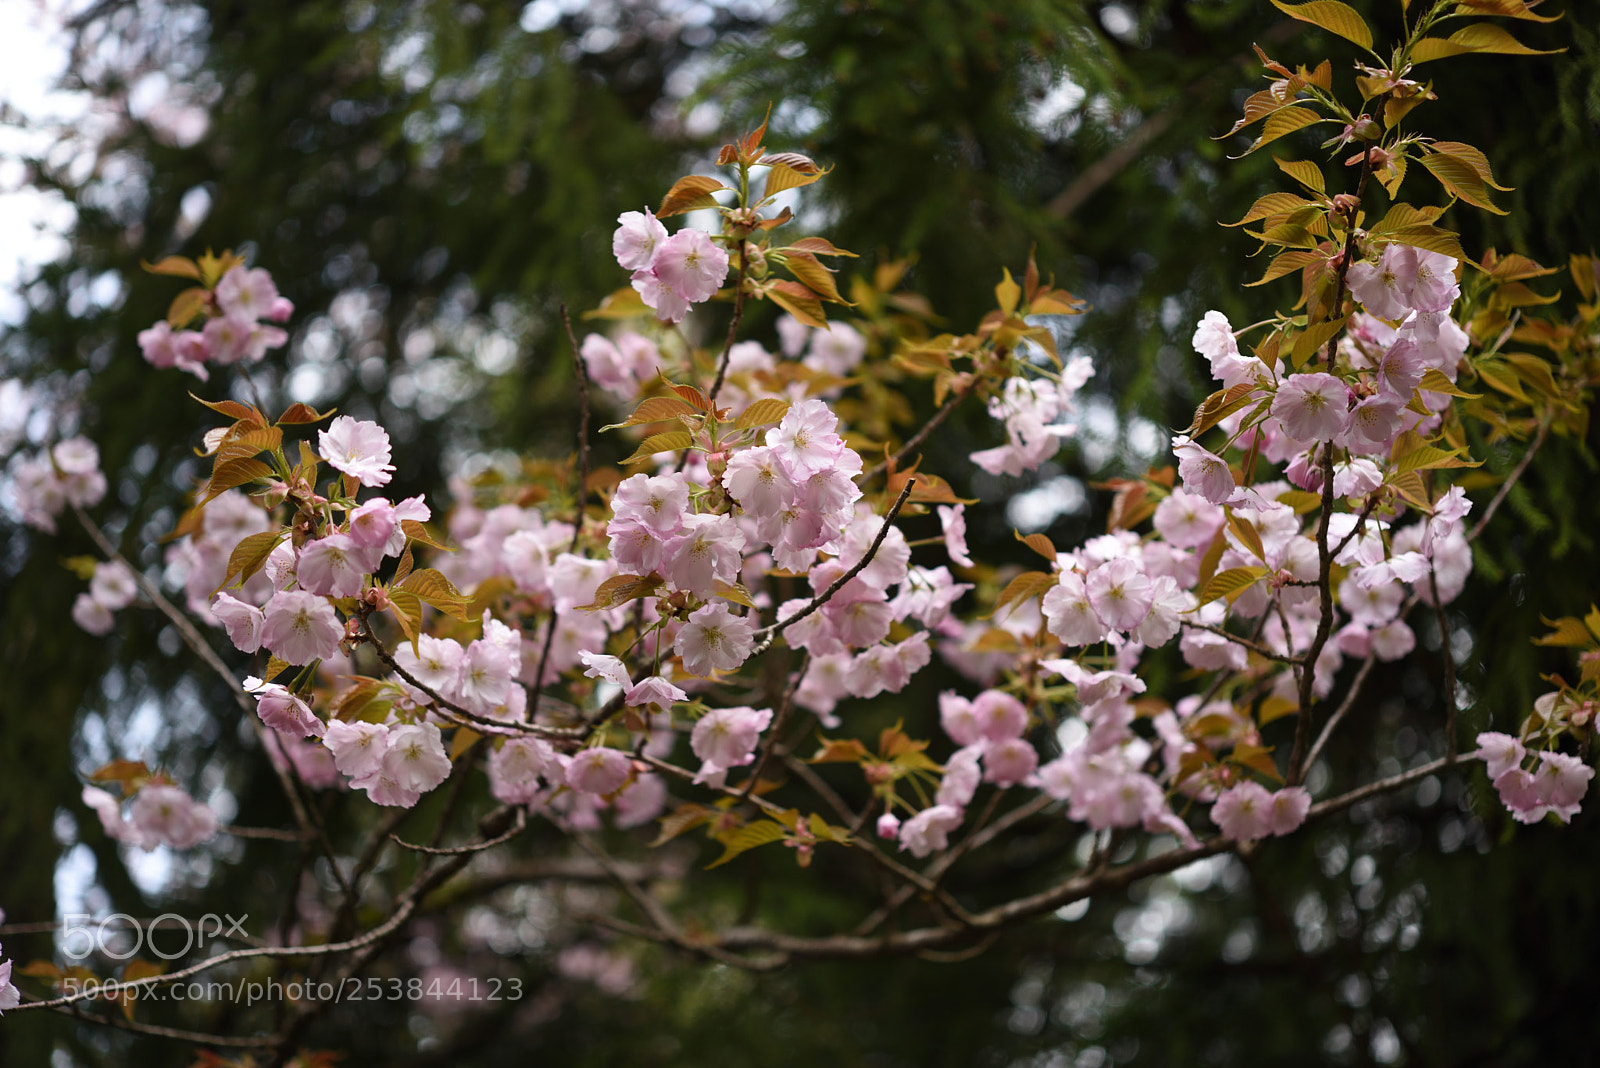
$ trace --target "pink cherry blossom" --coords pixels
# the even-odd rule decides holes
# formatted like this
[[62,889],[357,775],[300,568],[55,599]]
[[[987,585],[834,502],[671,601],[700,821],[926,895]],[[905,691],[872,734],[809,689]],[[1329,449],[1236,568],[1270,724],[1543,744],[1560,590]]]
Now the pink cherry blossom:
[[1030,777],[1038,765],[1038,756],[1032,745],[1020,738],[1011,738],[990,746],[983,754],[984,780],[1002,787],[1018,785]]
[[337,416],[327,428],[318,432],[319,453],[335,469],[358,480],[361,485],[372,487],[385,485],[392,479],[391,448],[388,433],[376,422],[360,420],[347,416]]
[[619,225],[613,236],[613,254],[622,268],[629,271],[648,270],[660,246],[668,240],[668,234],[665,228],[647,207],[643,212],[625,212],[618,217]]
[[1102,641],[1110,631],[1093,607],[1083,578],[1075,572],[1061,572],[1057,585],[1046,592],[1042,600],[1042,609],[1050,632],[1068,646],[1083,646]]
[[1492,780],[1496,779],[1508,769],[1520,765],[1525,758],[1526,752],[1521,742],[1514,737],[1500,732],[1482,732],[1477,735],[1476,740],[1479,748],[1471,755],[1475,758],[1486,762],[1488,777]]
[[216,284],[214,292],[218,305],[225,315],[235,315],[246,321],[267,317],[280,297],[269,271],[263,269],[248,269],[240,265],[229,269]]
[[283,734],[295,737],[322,736],[327,728],[306,703],[282,685],[267,682],[255,677],[246,677],[242,688],[257,699],[257,713],[266,725]]
[[151,782],[144,786],[135,797],[130,808],[129,821],[144,837],[146,849],[161,843],[177,850],[186,850],[215,836],[219,823],[210,808],[196,801],[178,787]]
[[1343,433],[1348,421],[1349,389],[1341,380],[1323,371],[1290,375],[1279,386],[1271,407],[1271,414],[1278,419],[1290,436],[1301,441],[1332,441]]
[[752,763],[761,732],[772,722],[772,709],[757,710],[747,707],[715,709],[698,719],[691,734],[691,749],[707,765],[724,770]]
[[72,621],[89,633],[98,638],[104,638],[117,624],[117,619],[106,606],[97,601],[92,594],[80,593],[72,603]]
[[1272,833],[1273,801],[1266,788],[1253,780],[1246,780],[1223,792],[1211,809],[1211,817],[1225,836],[1236,841],[1247,841],[1263,838]]
[[1153,603],[1153,583],[1134,560],[1124,557],[1109,561],[1090,572],[1085,584],[1087,596],[1097,615],[1109,626],[1119,630],[1129,631],[1137,627],[1147,616]]
[[662,283],[691,303],[703,302],[715,294],[725,279],[730,265],[727,251],[714,243],[706,233],[687,227],[672,236],[658,248],[652,261],[651,268]]
[[301,549],[296,571],[298,580],[303,589],[321,596],[352,598],[360,596],[367,575],[377,562],[369,559],[371,551],[363,549],[347,534],[332,534],[306,544]]
[[1277,836],[1287,835],[1298,829],[1304,823],[1311,804],[1311,797],[1308,791],[1302,787],[1287,787],[1272,794],[1268,816],[1271,834]]
[[451,767],[438,727],[431,723],[402,724],[389,730],[379,777],[391,780],[403,791],[418,794],[430,792],[448,777]]
[[1185,489],[1215,504],[1225,504],[1234,496],[1236,488],[1232,473],[1226,461],[1181,435],[1173,439],[1173,450],[1179,461],[1178,470]]
[[388,728],[382,724],[360,721],[345,721],[335,720],[328,723],[321,741],[332,755],[337,770],[358,783],[374,778],[381,772],[384,757],[388,747]]
[[674,651],[682,658],[685,670],[694,675],[706,676],[715,671],[732,671],[745,661],[754,645],[754,628],[747,620],[731,613],[724,603],[714,602],[693,612],[674,640]]
[[267,603],[261,637],[262,643],[275,655],[287,663],[295,665],[306,664],[315,659],[330,659],[336,656],[345,631],[333,608],[324,598],[305,591],[279,591]]
[[631,771],[631,762],[626,753],[608,747],[592,747],[583,750],[574,756],[566,769],[565,778],[567,785],[580,792],[600,796],[612,794],[625,783]]
[[936,508],[940,520],[944,545],[952,563],[969,568],[973,567],[974,563],[969,554],[966,541],[965,505],[959,504],[952,506],[941,505]]
[[909,851],[914,857],[923,858],[948,846],[948,833],[959,826],[962,820],[962,812],[953,806],[937,804],[918,813],[901,825],[899,835],[901,848]]
[[663,548],[663,569],[668,580],[676,589],[689,591],[702,598],[712,597],[717,580],[730,584],[738,580],[741,561],[740,554],[745,545],[745,538],[732,517],[710,514],[684,516],[683,531]]

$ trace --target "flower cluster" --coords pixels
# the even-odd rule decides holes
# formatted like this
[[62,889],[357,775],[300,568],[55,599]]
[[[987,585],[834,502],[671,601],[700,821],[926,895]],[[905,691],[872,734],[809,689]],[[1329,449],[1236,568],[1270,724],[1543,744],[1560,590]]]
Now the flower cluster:
[[[84,787],[82,794],[82,802],[96,812],[107,835],[112,839],[149,851],[161,846],[182,850],[189,849],[215,836],[219,827],[216,815],[209,807],[193,798],[179,787],[156,779],[148,779],[131,795],[131,803],[97,787]],[[127,802],[127,816],[122,810]]]
[[159,368],[175,367],[208,381],[207,363],[222,365],[259,362],[269,350],[285,345],[289,335],[273,323],[285,323],[293,313],[293,303],[280,295],[269,272],[263,269],[250,269],[240,264],[226,271],[207,294],[201,309],[207,318],[200,329],[173,330],[175,324],[163,319],[137,335],[144,360]]
[[72,608],[72,619],[84,630],[93,635],[102,636],[108,634],[114,625],[113,613],[130,605],[138,595],[138,589],[133,571],[122,561],[102,561],[95,563],[89,590],[76,598]]
[[702,231],[686,228],[669,237],[665,228],[647,208],[644,212],[627,212],[618,217],[619,226],[613,237],[613,252],[621,267],[632,272],[632,285],[646,305],[664,322],[678,323],[686,316],[692,304],[704,302],[716,293],[725,279],[729,268],[729,254]]
[[13,466],[12,477],[13,491],[23,522],[47,533],[55,532],[55,520],[67,506],[90,507],[100,502],[106,491],[106,479],[99,466],[99,452],[94,443],[81,436],[62,440],[49,449],[22,459]]
[[[12,982],[13,962],[9,960],[0,960],[0,1013],[17,1007],[20,1003],[20,993]],[[0,923],[4,922],[5,911],[0,910]]]

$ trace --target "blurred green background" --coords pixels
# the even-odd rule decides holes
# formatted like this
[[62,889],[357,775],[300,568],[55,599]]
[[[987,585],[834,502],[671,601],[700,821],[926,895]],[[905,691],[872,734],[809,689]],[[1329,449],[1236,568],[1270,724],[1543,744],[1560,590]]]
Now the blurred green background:
[[[802,220],[874,263],[913,255],[908,281],[959,331],[976,325],[1004,264],[1018,272],[1028,256],[1090,305],[1070,343],[1095,360],[1081,439],[1028,478],[966,482],[964,453],[996,443],[994,424],[970,412],[929,443],[927,464],[985,503],[972,517],[977,555],[1023,562],[1010,528],[1043,529],[1061,546],[1103,529],[1108,498],[1089,482],[1144,471],[1209,388],[1188,336],[1210,307],[1243,325],[1294,302],[1288,283],[1249,291],[1251,241],[1219,225],[1280,184],[1268,153],[1230,161],[1247,141],[1219,140],[1260,75],[1251,42],[1291,65],[1331,56],[1345,86],[1354,49],[1252,0],[1079,4],[1047,0],[582,0],[263,3],[100,0],[77,15],[69,88],[93,97],[103,119],[28,161],[27,181],[73,207],[69,256],[40,270],[0,340],[2,375],[28,384],[32,404],[19,447],[81,431],[99,443],[112,491],[96,513],[133,560],[151,569],[194,476],[200,423],[184,389],[215,398],[220,391],[141,361],[134,335],[163,314],[174,285],[139,271],[139,259],[244,245],[296,304],[292,342],[254,373],[271,406],[294,399],[382,421],[395,437],[399,492],[437,491],[462,457],[484,448],[562,456],[571,449],[573,381],[555,307],[587,308],[626,281],[609,254],[615,215],[650,203],[773,105],[769,146],[805,151],[836,170],[804,193]],[[1479,772],[1469,768],[1262,848],[1249,863],[1222,860],[1011,932],[970,960],[803,964],[755,976],[537,919],[552,906],[536,893],[496,901],[532,916],[520,933],[469,936],[430,919],[375,972],[408,977],[438,966],[523,979],[525,999],[449,1017],[403,1002],[340,1007],[306,1041],[396,1065],[971,1065],[1540,1064],[1600,1049],[1598,821],[1587,811],[1569,828],[1512,826]],[[294,859],[289,846],[228,841],[180,857],[121,856],[77,798],[83,773],[115,755],[154,758],[197,794],[233,798],[241,825],[282,825],[288,817],[273,778],[216,681],[198,674],[159,615],[125,611],[109,639],[90,639],[67,616],[81,583],[57,561],[94,550],[70,521],[49,537],[0,519],[0,904],[14,923],[75,911],[275,913]],[[1546,0],[1561,22],[1514,27],[1522,40],[1560,56],[1452,58],[1430,69],[1440,99],[1415,115],[1428,133],[1481,146],[1506,186],[1504,218],[1456,207],[1449,217],[1475,255],[1491,245],[1559,267],[1600,233],[1600,4]],[[1476,553],[1480,577],[1449,613],[1475,730],[1513,725],[1562,658],[1527,644],[1540,615],[1582,614],[1596,587],[1593,442],[1554,440]],[[819,932],[855,922],[860,871],[826,857],[803,879],[784,856],[758,854],[687,884],[703,913]],[[1327,763],[1336,786],[1399,770],[1442,752],[1442,705],[1426,653],[1418,667],[1378,673]],[[186,1065],[185,1047],[30,1013],[0,1021],[0,1064]],[[978,904],[1042,885],[1072,864],[1077,832],[1058,818],[1032,821],[1010,846],[978,853],[952,890]],[[866,737],[898,717],[931,731],[933,694],[955,678],[935,665],[907,694],[844,708],[847,729]],[[361,841],[372,807],[330,798],[341,843]],[[148,1020],[223,1028],[271,1022],[219,1009],[198,1020],[150,1008]],[[22,961],[51,955],[48,936],[6,936],[6,954]],[[1384,39],[1399,27],[1399,3],[1357,3]],[[536,860],[564,847],[536,830],[518,848]],[[766,309],[752,316],[752,335],[776,344]],[[1497,445],[1489,467],[1507,471],[1518,453]],[[1312,130],[1278,149],[1316,153]]]

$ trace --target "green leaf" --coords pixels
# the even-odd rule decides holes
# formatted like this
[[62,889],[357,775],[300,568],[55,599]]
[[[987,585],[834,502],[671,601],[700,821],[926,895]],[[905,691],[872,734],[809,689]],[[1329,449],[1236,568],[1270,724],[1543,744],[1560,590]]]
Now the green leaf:
[[401,588],[444,613],[463,622],[470,621],[467,611],[468,599],[457,590],[445,575],[435,569],[428,568],[415,571],[407,576]]
[[770,168],[761,198],[762,201],[782,191],[811,184],[827,174],[829,169],[822,169],[810,158],[798,153],[776,153],[762,157],[759,164]]
[[1595,639],[1581,620],[1573,617],[1565,617],[1553,620],[1541,616],[1541,621],[1547,626],[1554,628],[1550,633],[1532,639],[1533,644],[1543,646],[1586,648],[1596,645]]
[[1206,584],[1200,596],[1200,604],[1204,605],[1219,598],[1226,598],[1230,605],[1240,595],[1269,573],[1267,568],[1259,567],[1239,567],[1228,569],[1213,576]]
[[701,804],[689,803],[681,806],[667,815],[660,817],[661,829],[657,837],[651,844],[652,848],[659,846],[688,831],[712,821],[717,815],[717,811]]
[[771,820],[761,820],[749,824],[719,839],[726,849],[723,855],[707,866],[708,870],[725,864],[744,852],[762,845],[782,840],[787,836],[788,830],[781,824]]
[[1246,283],[1247,287],[1259,286],[1300,270],[1325,259],[1320,253],[1300,250],[1292,250],[1280,254],[1271,261],[1262,277],[1254,282]]
[[715,208],[720,205],[711,193],[729,188],[717,179],[701,175],[690,175],[679,179],[670,189],[655,214],[658,219],[701,208]]
[[1321,167],[1308,161],[1288,161],[1274,156],[1274,161],[1280,170],[1307,188],[1321,195],[1326,195],[1325,182]]
[[1311,326],[1297,337],[1292,347],[1292,358],[1296,366],[1304,366],[1309,358],[1321,350],[1324,345],[1344,328],[1348,317],[1341,317],[1336,319],[1321,322]]
[[1479,399],[1483,394],[1468,393],[1462,390],[1449,380],[1442,372],[1435,368],[1428,368],[1424,374],[1419,386],[1422,390],[1454,396],[1466,399]]
[[806,237],[792,242],[781,251],[792,249],[809,252],[816,255],[843,256],[857,259],[857,254],[838,248],[825,238],[819,237]]
[[182,328],[188,324],[205,309],[210,299],[211,294],[209,290],[197,287],[191,287],[180,292],[170,303],[167,315],[168,324],[175,328]]
[[1490,200],[1486,181],[1469,162],[1457,156],[1437,151],[1423,155],[1420,161],[1451,195],[1497,215],[1508,214]]
[[216,465],[200,503],[207,503],[224,492],[258,479],[275,477],[275,472],[270,465],[255,459],[234,459]]
[[443,541],[432,529],[420,521],[405,518],[401,523],[401,528],[407,539],[411,542],[419,543],[438,550],[452,552],[457,551]]
[[608,427],[600,427],[600,432],[604,433],[608,430],[617,430],[622,427],[641,427],[649,422],[664,422],[668,419],[675,419],[679,416],[694,416],[694,406],[686,401],[680,400],[676,397],[646,397],[624,422],[614,422]]
[[625,465],[635,463],[648,458],[659,452],[677,451],[690,447],[693,443],[693,437],[687,430],[673,430],[649,436],[643,441],[632,455],[621,462]]
[[1021,297],[1021,288],[1011,276],[1008,268],[1003,268],[1003,280],[995,286],[995,294],[998,308],[1004,315],[1009,316],[1014,312]]
[[1028,571],[1017,576],[1009,582],[996,601],[994,609],[985,618],[991,618],[1001,613],[1004,609],[1012,604],[1040,595],[1058,582],[1055,576],[1036,571]]
[[197,281],[201,281],[201,272],[192,259],[175,255],[166,257],[154,264],[141,260],[141,267],[147,272],[154,274],[189,278]]
[[833,270],[823,265],[812,253],[801,251],[793,251],[784,255],[783,260],[785,267],[803,284],[826,300],[838,303],[847,303],[840,295],[833,277]]
[[773,424],[781,421],[790,409],[790,403],[774,398],[761,398],[751,403],[733,423],[734,429],[750,429]]
[[1185,433],[1192,438],[1197,438],[1225,418],[1249,404],[1253,394],[1259,387],[1254,383],[1240,383],[1225,390],[1216,391],[1197,407],[1193,421]]
[[800,283],[781,279],[767,287],[763,294],[806,325],[825,330],[828,326],[821,302],[816,293]]
[[1292,193],[1284,192],[1273,192],[1260,197],[1242,219],[1235,222],[1220,224],[1227,227],[1238,227],[1255,221],[1268,220],[1287,215],[1299,209],[1316,206],[1313,202]]
[[235,578],[240,587],[258,572],[289,531],[284,529],[262,532],[245,537],[235,546],[230,555],[225,576],[214,593],[235,584]]
[[1266,563],[1266,553],[1260,536],[1254,525],[1230,509],[1227,514],[1227,527],[1249,551],[1260,561]]
[[1502,28],[1491,23],[1477,23],[1462,28],[1446,39],[1429,37],[1421,39],[1412,48],[1410,58],[1413,65],[1470,53],[1480,53],[1522,55],[1540,55],[1564,52],[1565,48],[1554,50],[1540,50],[1527,47]]
[[610,609],[653,594],[664,586],[661,578],[626,575],[615,575],[603,581],[598,587],[590,604],[578,606],[580,610],[595,611]]
[[1331,121],[1306,108],[1294,106],[1286,106],[1275,111],[1268,116],[1257,139],[1241,155],[1231,158],[1241,158],[1251,154],[1268,144],[1286,135],[1314,124]]
[[1373,44],[1373,36],[1363,19],[1353,8],[1337,0],[1316,0],[1300,5],[1290,5],[1277,0],[1272,0],[1275,7],[1294,18],[1320,27],[1346,39],[1369,51]]

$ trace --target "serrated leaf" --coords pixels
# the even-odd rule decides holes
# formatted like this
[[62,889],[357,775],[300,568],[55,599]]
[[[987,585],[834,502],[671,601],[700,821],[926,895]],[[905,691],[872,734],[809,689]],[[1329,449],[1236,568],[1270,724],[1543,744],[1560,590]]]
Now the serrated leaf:
[[1296,702],[1280,695],[1273,694],[1262,700],[1257,712],[1257,721],[1260,726],[1265,726],[1272,722],[1285,716],[1293,714],[1299,710]]
[[1268,569],[1260,567],[1239,567],[1227,569],[1213,576],[1205,585],[1199,600],[1202,606],[1223,597],[1231,604],[1240,595],[1269,573]]
[[696,386],[669,383],[669,388],[683,400],[703,413],[711,413],[712,405],[708,398]]
[[267,425],[264,415],[253,406],[232,400],[208,401],[189,392],[191,399],[216,412],[227,416],[236,421],[246,421],[262,426]]
[[790,409],[790,403],[774,398],[761,398],[752,402],[733,423],[734,429],[751,429],[780,422]]
[[464,622],[471,621],[466,610],[468,599],[457,590],[447,577],[435,569],[428,568],[415,571],[407,576],[401,588],[442,612]]
[[688,175],[677,180],[666,195],[655,214],[657,218],[664,218],[699,208],[715,208],[720,205],[712,194],[716,191],[730,188],[716,178],[700,175]]
[[808,759],[808,763],[860,763],[874,758],[858,739],[832,739],[822,738],[822,745],[813,756]]
[[651,844],[652,848],[659,846],[697,827],[710,822],[719,815],[715,810],[701,804],[689,803],[681,806],[672,812],[659,818],[661,829],[657,837]]
[[817,255],[842,256],[853,258],[858,258],[856,254],[835,246],[825,238],[813,236],[799,239],[790,243],[786,248],[804,251]]
[[1045,535],[1041,533],[1032,533],[1024,535],[1014,529],[1014,539],[1026,545],[1053,565],[1056,563],[1057,552],[1051,540]]
[[1262,277],[1254,282],[1246,283],[1247,287],[1259,286],[1300,270],[1313,264],[1323,261],[1323,257],[1317,253],[1303,250],[1292,250],[1280,254],[1271,261]]
[[752,609],[756,608],[750,593],[742,584],[736,583],[730,584],[720,580],[715,580],[713,589],[716,596]]
[[369,713],[377,714],[380,721],[392,703],[388,698],[393,689],[392,684],[380,679],[362,676],[351,677],[351,685],[338,692],[329,704],[329,714],[334,719],[347,722],[367,720]]
[[781,280],[770,284],[762,294],[787,311],[803,324],[825,330],[828,326],[821,302],[817,295],[804,285],[786,280]]
[[581,317],[585,322],[597,319],[610,320],[619,320],[630,319],[654,313],[643,302],[641,295],[629,285],[614,291],[603,298],[597,307],[584,312]]
[[1292,359],[1296,366],[1304,366],[1309,358],[1322,349],[1327,342],[1344,329],[1348,317],[1341,317],[1312,325],[1296,338],[1291,350]]
[[1543,646],[1586,648],[1596,644],[1596,640],[1582,621],[1574,617],[1565,617],[1553,620],[1541,616],[1541,622],[1553,629],[1549,633],[1532,639],[1533,644]]
[[1448,379],[1443,373],[1436,368],[1428,368],[1424,374],[1418,388],[1426,391],[1444,394],[1471,400],[1480,398],[1483,394],[1471,393],[1462,390]]
[[1456,156],[1438,152],[1432,152],[1422,156],[1420,161],[1451,195],[1497,215],[1508,214],[1490,200],[1486,182],[1469,163]]
[[191,287],[180,292],[170,303],[167,315],[167,321],[172,328],[182,328],[188,324],[205,309],[210,299],[211,294],[209,290],[197,287]]
[[1521,55],[1537,55],[1554,54],[1566,49],[1548,50],[1532,49],[1518,41],[1506,30],[1491,23],[1476,23],[1462,28],[1446,39],[1436,38],[1423,38],[1413,46],[1410,56],[1413,65],[1470,53]]
[[1373,44],[1372,33],[1362,18],[1352,7],[1337,0],[1316,0],[1300,5],[1290,5],[1278,0],[1272,0],[1274,6],[1294,18],[1320,27],[1346,39],[1370,51]]
[[1214,426],[1223,419],[1250,403],[1252,393],[1258,388],[1254,383],[1240,383],[1225,390],[1216,391],[1197,407],[1193,421],[1185,433],[1192,438],[1196,438]]
[[759,163],[770,168],[761,197],[763,201],[772,196],[788,189],[801,187],[811,184],[827,174],[828,170],[822,169],[810,158],[798,153],[779,153],[764,156]]
[[190,258],[172,255],[152,264],[141,259],[141,268],[147,272],[154,274],[190,278],[197,281],[201,281],[201,273],[197,264]]
[[663,587],[664,583],[660,578],[628,575],[615,575],[603,581],[598,587],[590,604],[578,606],[580,610],[595,611],[611,609],[652,594]]
[[412,643],[414,651],[418,651],[418,637],[421,629],[422,611],[422,601],[414,594],[403,589],[389,589],[388,594],[390,609],[408,640]]
[[453,762],[457,760],[475,744],[482,736],[470,729],[463,727],[458,727],[453,738],[449,753],[449,759]]
[[843,304],[847,302],[840,296],[831,270],[825,266],[811,253],[802,251],[793,251],[784,256],[784,265],[800,282],[819,295],[825,300]]
[[1220,224],[1226,227],[1237,227],[1253,222],[1272,219],[1308,207],[1316,207],[1314,203],[1296,194],[1285,192],[1273,192],[1260,197],[1242,219],[1235,222]]
[[1448,451],[1429,445],[1425,445],[1394,459],[1392,469],[1398,473],[1433,469],[1466,468],[1481,466],[1481,461],[1473,461],[1461,459],[1456,451]]
[[1274,157],[1274,161],[1280,170],[1307,188],[1319,194],[1326,194],[1325,180],[1321,168],[1317,165],[1308,161],[1292,161]]
[[675,430],[649,436],[643,441],[632,455],[621,462],[625,465],[634,463],[648,458],[660,452],[675,452],[690,447],[693,443],[693,437],[687,430]]
[[1252,523],[1230,510],[1227,515],[1227,527],[1243,545],[1259,560],[1266,563],[1266,555],[1260,535]]
[[421,521],[410,519],[403,519],[400,524],[403,532],[408,541],[422,544],[434,549],[451,552],[457,551],[450,546],[434,531]]
[[259,571],[284,537],[288,535],[289,530],[272,530],[247,536],[236,545],[230,554],[224,578],[213,593],[236,584],[241,586]]
[[996,285],[995,292],[998,308],[1004,315],[1009,316],[1015,311],[1022,293],[1021,287],[1011,276],[1008,268],[1003,268],[1003,277],[1001,282]]
[[1276,110],[1266,118],[1261,133],[1253,143],[1238,156],[1230,158],[1242,158],[1251,154],[1268,144],[1296,131],[1321,122],[1329,121],[1307,108],[1292,106],[1287,106]]
[[782,840],[787,836],[788,830],[783,824],[770,820],[758,820],[718,839],[725,848],[724,854],[707,866],[707,870],[718,867],[730,861],[742,853],[765,844]]
[[668,397],[662,396],[648,398],[641,402],[623,423],[607,425],[601,428],[601,432],[674,419],[683,416],[692,416],[696,414],[696,407],[677,397]]
[[1390,231],[1385,235],[1390,241],[1440,253],[1459,260],[1468,259],[1461,245],[1457,234],[1436,226],[1424,224],[1400,227]]
[[327,412],[319,413],[313,408],[300,402],[295,402],[289,406],[275,422],[280,425],[286,424],[297,425],[315,423],[334,415],[338,408],[330,408]]
[[980,653],[1018,653],[1022,650],[1020,643],[1014,635],[1002,628],[992,627],[967,647],[968,651]]
[[1040,595],[1058,582],[1055,576],[1036,571],[1027,571],[1013,578],[1004,589],[996,601],[994,609],[985,618],[992,618],[1014,603],[1019,603],[1032,597]]
[[1282,778],[1271,758],[1271,748],[1241,743],[1234,747],[1229,756],[1230,762],[1249,768],[1275,781],[1281,782]]
[[273,468],[264,462],[254,459],[236,459],[217,464],[206,487],[205,493],[200,503],[207,503],[226,491],[251,482],[260,478],[271,478],[275,476]]

